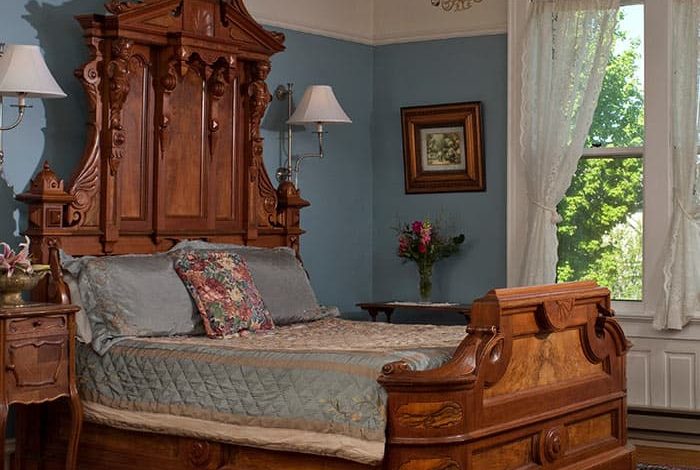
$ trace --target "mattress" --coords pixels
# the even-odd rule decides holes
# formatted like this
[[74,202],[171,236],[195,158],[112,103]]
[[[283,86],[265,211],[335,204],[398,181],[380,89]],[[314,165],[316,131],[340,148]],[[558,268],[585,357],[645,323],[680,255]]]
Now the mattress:
[[447,361],[464,336],[464,326],[396,325],[329,318],[314,322],[280,327],[268,333],[221,340],[202,337],[126,339],[116,344],[101,357],[87,345],[80,345],[77,352],[79,386],[87,420],[125,429],[181,435],[261,448],[334,456],[367,464],[378,464],[384,455],[386,420],[386,393],[376,381],[385,363],[404,359],[413,370],[425,370],[438,367]]

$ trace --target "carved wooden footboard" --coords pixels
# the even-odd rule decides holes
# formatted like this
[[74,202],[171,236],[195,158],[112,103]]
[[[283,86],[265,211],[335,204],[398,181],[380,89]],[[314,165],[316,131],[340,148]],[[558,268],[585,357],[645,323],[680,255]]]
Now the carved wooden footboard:
[[533,468],[591,468],[634,469],[634,453],[626,444],[626,410],[625,355],[629,345],[611,312],[609,291],[590,282],[547,286],[495,290],[474,303],[468,334],[451,361],[439,369],[421,372],[409,371],[402,362],[387,364],[379,380],[389,392],[388,439],[385,468],[405,470],[487,469],[498,470]]

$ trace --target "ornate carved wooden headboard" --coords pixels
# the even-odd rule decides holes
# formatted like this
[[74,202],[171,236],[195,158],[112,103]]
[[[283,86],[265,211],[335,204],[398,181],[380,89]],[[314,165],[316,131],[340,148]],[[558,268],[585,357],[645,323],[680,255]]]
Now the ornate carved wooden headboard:
[[260,122],[271,98],[265,82],[270,69],[270,56],[283,50],[284,35],[264,30],[251,16],[241,0],[144,0],[139,3],[114,0],[105,5],[111,15],[78,16],[91,57],[76,73],[88,96],[89,111],[87,143],[80,165],[66,188],[47,165],[32,181],[30,190],[17,197],[29,205],[28,235],[32,238],[35,259],[47,261],[49,246],[58,243],[70,254],[147,253],[169,249],[178,239],[196,238],[265,246],[289,246],[299,250],[299,212],[307,204],[288,181],[275,190],[264,167]]

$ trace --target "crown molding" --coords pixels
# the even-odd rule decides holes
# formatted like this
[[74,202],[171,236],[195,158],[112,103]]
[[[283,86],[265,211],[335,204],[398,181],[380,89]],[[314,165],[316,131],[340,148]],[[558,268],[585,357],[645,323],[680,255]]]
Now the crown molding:
[[475,28],[467,30],[459,29],[451,31],[442,29],[420,31],[409,34],[394,33],[383,36],[375,36],[374,40],[372,44],[377,46],[394,44],[447,39],[454,38],[484,36],[507,34],[507,24],[490,27]]
[[310,25],[287,21],[283,21],[276,19],[267,18],[263,15],[255,16],[256,21],[267,26],[286,29],[330,38],[372,46],[376,44],[373,35],[361,35],[356,33],[337,31]]
[[247,7],[258,22],[269,26],[281,28],[373,46],[464,37],[503,34],[507,32],[507,0],[484,0],[463,12],[447,12],[433,6],[429,0],[354,0],[350,2],[343,0],[290,0],[283,2],[276,0],[246,0]]

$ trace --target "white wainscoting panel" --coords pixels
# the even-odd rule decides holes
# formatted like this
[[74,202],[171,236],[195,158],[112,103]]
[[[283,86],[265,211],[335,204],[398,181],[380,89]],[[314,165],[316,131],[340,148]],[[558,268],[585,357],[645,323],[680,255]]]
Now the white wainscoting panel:
[[651,383],[650,364],[651,350],[646,350],[634,349],[628,353],[627,360],[627,370],[628,406],[638,406],[651,407]]
[[691,411],[695,412],[700,411],[700,338],[697,337],[700,332],[700,324],[694,322],[681,332],[659,332],[639,326],[639,318],[628,324],[624,318],[619,318],[628,338],[634,344],[627,357],[627,371],[628,405],[634,407],[640,407],[664,410]]
[[665,392],[666,404],[669,408],[676,409],[687,409],[692,410],[696,408],[696,389],[695,385],[696,367],[696,354],[691,352],[684,353],[664,351],[666,359],[666,387]]

